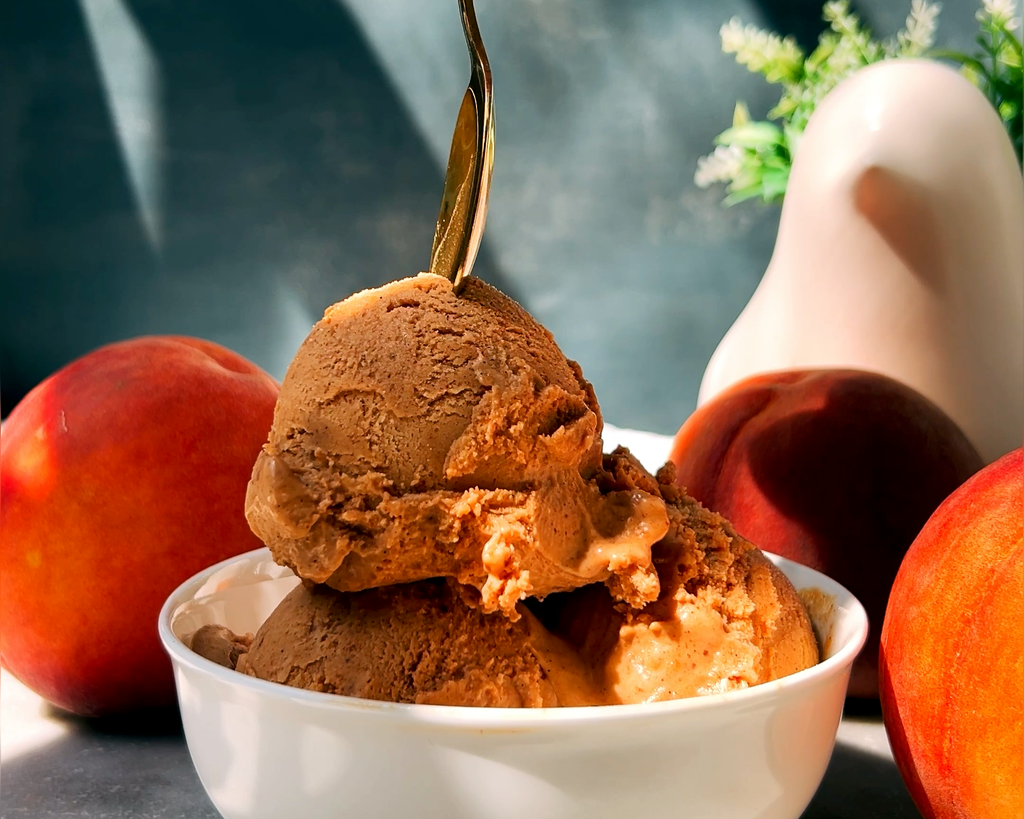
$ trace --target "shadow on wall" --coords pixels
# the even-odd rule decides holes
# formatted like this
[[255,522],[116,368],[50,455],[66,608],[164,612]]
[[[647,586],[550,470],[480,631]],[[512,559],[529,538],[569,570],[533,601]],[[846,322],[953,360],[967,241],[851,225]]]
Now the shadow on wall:
[[[793,36],[805,52],[809,53],[817,46],[818,37],[823,28],[822,17],[822,10],[825,0],[760,0],[756,4],[764,18],[764,26],[773,31]],[[855,1],[853,7],[862,20],[871,28],[871,16]],[[907,10],[911,2],[907,0]]]
[[[444,179],[349,12],[336,0],[297,0],[284,6],[272,0],[114,0],[12,5],[0,44],[0,186],[0,365],[3,415],[31,386],[71,359],[103,343],[144,333],[178,333],[205,336],[240,351],[280,377],[297,346],[327,305],[355,290],[414,273],[426,267]],[[485,246],[476,268],[487,280],[509,291]]]
[[[279,376],[323,307],[355,290],[414,273],[426,266],[451,131],[469,71],[454,1],[384,0],[53,0],[48,4],[12,3],[0,32],[0,387],[4,413],[33,385],[72,358],[106,342],[145,333],[186,333],[221,341]],[[779,92],[720,52],[717,30],[732,15],[794,35],[811,48],[821,27],[821,0],[599,0],[478,0],[495,77],[499,149],[485,246],[475,272],[525,303],[593,382],[609,423],[672,434],[692,409],[708,358],[755,288],[771,254],[779,212],[752,204],[725,211],[719,190],[699,190],[692,183],[694,164],[729,120],[735,99],[745,99],[756,116],[768,110]],[[899,25],[907,9],[872,0],[854,3],[866,22]]]

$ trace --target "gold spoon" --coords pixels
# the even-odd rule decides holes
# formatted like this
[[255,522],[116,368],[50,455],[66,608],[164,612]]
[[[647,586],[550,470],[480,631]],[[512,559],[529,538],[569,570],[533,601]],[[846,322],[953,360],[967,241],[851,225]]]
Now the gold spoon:
[[478,26],[472,0],[459,0],[462,24],[470,56],[471,77],[458,114],[451,145],[442,199],[434,235],[429,271],[450,279],[457,294],[465,277],[470,275],[483,235],[493,163],[494,139],[494,116],[491,72]]

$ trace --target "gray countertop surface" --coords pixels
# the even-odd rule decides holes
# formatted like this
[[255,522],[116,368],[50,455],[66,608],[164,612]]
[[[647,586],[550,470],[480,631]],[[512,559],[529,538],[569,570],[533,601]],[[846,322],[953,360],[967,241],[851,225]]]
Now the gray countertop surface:
[[[63,819],[76,816],[97,819],[216,819],[219,814],[207,797],[195,772],[176,715],[171,712],[153,720],[148,731],[100,721],[83,720],[57,713],[5,672],[0,672],[0,818]],[[827,773],[803,819],[862,819],[866,817],[918,819],[918,814],[897,772],[877,710],[850,702]]]

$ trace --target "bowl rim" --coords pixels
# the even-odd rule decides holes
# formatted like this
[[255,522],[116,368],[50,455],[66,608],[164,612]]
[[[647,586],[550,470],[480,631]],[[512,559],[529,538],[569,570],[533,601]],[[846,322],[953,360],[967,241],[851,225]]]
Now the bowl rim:
[[677,712],[706,711],[752,706],[785,693],[791,695],[816,685],[850,667],[866,642],[869,629],[868,617],[862,604],[848,589],[822,573],[797,562],[763,550],[764,555],[785,572],[792,567],[811,574],[811,586],[833,597],[835,608],[847,610],[853,621],[853,630],[846,642],[831,656],[811,667],[779,679],[747,688],[721,693],[648,703],[542,708],[501,708],[388,702],[300,689],[238,673],[196,654],[175,635],[171,626],[173,616],[178,607],[191,599],[211,575],[234,564],[272,560],[269,550],[263,547],[223,560],[194,575],[176,588],[164,603],[159,614],[158,631],[162,645],[174,664],[184,666],[222,683],[257,695],[310,708],[375,714],[384,719],[469,728],[476,730],[522,728],[598,722],[603,725],[616,721],[664,716]]

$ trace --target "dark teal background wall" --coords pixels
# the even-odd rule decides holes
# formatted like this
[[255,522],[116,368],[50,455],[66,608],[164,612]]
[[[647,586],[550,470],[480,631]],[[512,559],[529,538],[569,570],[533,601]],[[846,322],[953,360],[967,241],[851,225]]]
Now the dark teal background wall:
[[[310,326],[327,305],[359,289],[418,272],[427,262],[452,127],[469,72],[454,0],[50,0],[5,4],[0,23],[0,383],[4,412],[47,373],[101,343],[145,333],[183,333],[213,338],[252,358],[279,377]],[[478,0],[478,15],[495,76],[497,147],[488,230],[476,272],[523,302],[585,368],[611,423],[669,433],[691,412],[706,360],[755,287],[772,251],[778,211],[749,204],[724,211],[719,190],[699,190],[692,181],[696,161],[728,123],[737,97],[763,116],[778,93],[719,52],[718,27],[735,13],[813,44],[820,29],[820,1]],[[974,30],[975,2],[946,0],[941,16],[940,41],[967,48]],[[909,11],[909,0],[871,0],[854,6],[880,35],[892,34]]]

